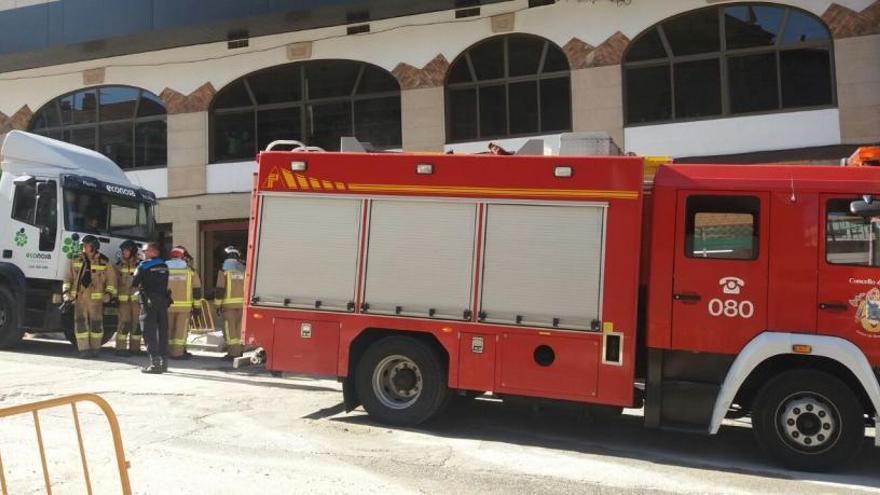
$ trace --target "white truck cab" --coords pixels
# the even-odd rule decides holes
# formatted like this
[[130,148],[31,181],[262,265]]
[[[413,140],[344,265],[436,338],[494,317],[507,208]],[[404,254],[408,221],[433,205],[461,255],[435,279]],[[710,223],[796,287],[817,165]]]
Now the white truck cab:
[[[132,184],[122,170],[111,160],[97,152],[48,138],[20,131],[11,131],[6,136],[0,151],[0,348],[11,346],[19,342],[24,333],[63,332],[72,337],[72,319],[63,317],[58,310],[62,282],[72,259],[81,253],[80,242],[84,235],[95,235],[101,241],[101,252],[113,262],[117,260],[120,244],[127,239],[142,241],[152,238],[154,230],[155,194]],[[114,318],[105,318],[105,334],[112,335]]]

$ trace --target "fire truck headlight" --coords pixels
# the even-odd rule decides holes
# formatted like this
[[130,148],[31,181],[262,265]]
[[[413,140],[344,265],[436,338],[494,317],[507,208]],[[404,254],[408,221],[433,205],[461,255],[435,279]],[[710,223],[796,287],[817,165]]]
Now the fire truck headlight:
[[291,170],[297,172],[302,172],[307,170],[307,162],[303,161],[292,161],[290,165]]
[[554,170],[554,176],[558,178],[569,178],[573,176],[573,171],[572,167],[568,166],[557,166]]

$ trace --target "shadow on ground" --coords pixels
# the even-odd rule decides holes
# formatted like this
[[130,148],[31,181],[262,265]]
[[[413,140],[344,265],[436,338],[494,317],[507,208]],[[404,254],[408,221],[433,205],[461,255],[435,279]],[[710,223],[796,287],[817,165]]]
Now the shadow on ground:
[[[866,439],[864,449],[851,465],[832,473],[805,473],[777,468],[762,456],[747,424],[723,427],[717,436],[644,429],[641,415],[628,415],[606,419],[590,419],[579,410],[562,407],[528,407],[506,404],[496,400],[477,399],[451,408],[442,417],[415,431],[443,437],[507,443],[596,455],[634,459],[659,464],[790,480],[806,480],[880,488],[880,450],[871,446],[871,439]],[[358,413],[330,418],[337,422],[375,425],[360,409]]]

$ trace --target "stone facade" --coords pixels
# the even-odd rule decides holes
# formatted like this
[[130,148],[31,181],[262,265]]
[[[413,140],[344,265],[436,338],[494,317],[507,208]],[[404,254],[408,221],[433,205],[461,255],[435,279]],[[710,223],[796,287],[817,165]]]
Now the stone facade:
[[14,129],[21,130],[26,130],[33,115],[32,111],[28,105],[24,105],[10,117],[0,112],[0,134],[4,134]]
[[855,37],[836,40],[835,47],[836,78],[842,142],[846,144],[880,143],[880,33],[878,35]]
[[860,12],[858,12],[835,3],[831,4],[822,17],[822,19],[830,29],[834,38],[839,39],[876,34],[880,34],[880,0],[877,0]]
[[624,54],[631,40],[625,35],[618,31],[604,41],[599,45],[595,47],[577,38],[573,38],[562,47],[568,59],[571,70],[614,65],[621,65]]
[[400,84],[402,90],[406,90],[428,88],[436,87],[444,85],[447,72],[450,66],[449,62],[442,54],[438,54],[437,56],[420,69],[411,65],[403,63],[398,64],[391,72],[396,77]]
[[165,88],[159,95],[166,107],[168,115],[175,114],[201,112],[208,110],[217,92],[211,83],[207,82],[188,95],[185,95],[170,88]]

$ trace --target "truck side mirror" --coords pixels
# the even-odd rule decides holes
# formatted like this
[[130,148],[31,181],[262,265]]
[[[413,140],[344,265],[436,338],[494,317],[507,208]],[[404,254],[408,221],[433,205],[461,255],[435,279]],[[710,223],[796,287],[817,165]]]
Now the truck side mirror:
[[850,203],[850,210],[853,214],[864,217],[880,216],[880,201],[876,201],[871,195],[865,195],[862,200],[857,200]]

